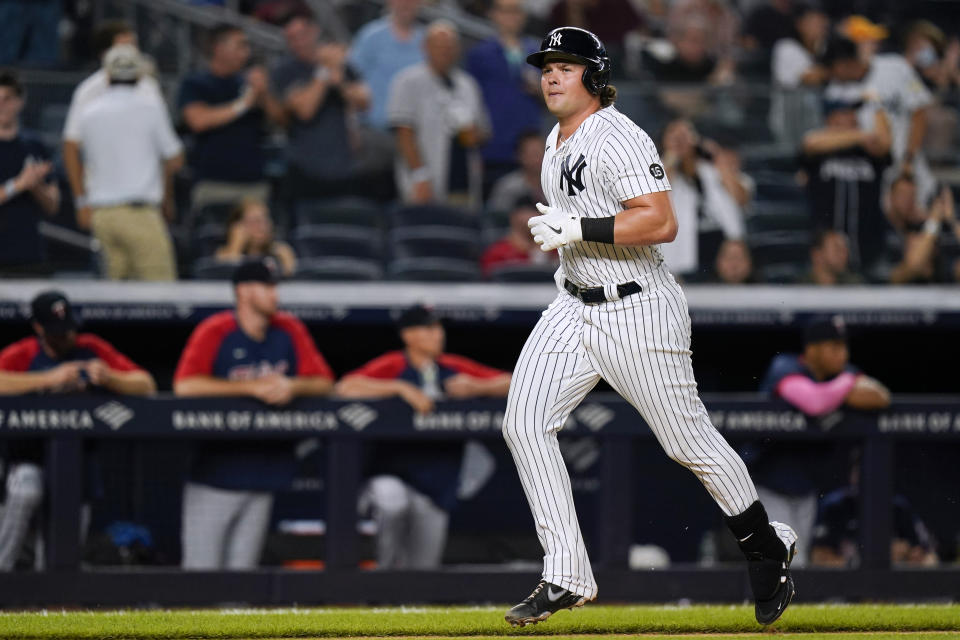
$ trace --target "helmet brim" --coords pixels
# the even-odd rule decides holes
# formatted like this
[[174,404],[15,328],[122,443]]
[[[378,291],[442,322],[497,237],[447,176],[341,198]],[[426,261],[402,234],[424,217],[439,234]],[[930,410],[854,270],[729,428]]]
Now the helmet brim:
[[529,64],[542,69],[548,62],[563,61],[586,65],[589,65],[596,62],[587,58],[580,56],[558,49],[548,49],[535,52],[529,55],[526,60]]

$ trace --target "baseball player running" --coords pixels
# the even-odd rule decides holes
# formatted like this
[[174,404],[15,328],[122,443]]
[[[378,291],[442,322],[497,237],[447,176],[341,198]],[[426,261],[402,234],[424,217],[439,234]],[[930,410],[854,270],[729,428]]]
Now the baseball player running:
[[742,461],[712,425],[697,392],[691,361],[689,316],[685,296],[665,266],[657,244],[673,241],[678,228],[668,194],[670,186],[651,137],[615,108],[616,89],[608,84],[611,64],[601,41],[593,33],[568,26],[551,31],[527,61],[541,69],[541,89],[548,109],[559,121],[548,137],[541,173],[542,187],[551,205],[537,204],[542,215],[530,219],[530,230],[542,251],[560,249],[561,265],[555,276],[560,293],[543,314],[523,348],[510,387],[502,432],[514,458],[545,554],[542,580],[528,597],[507,612],[505,619],[516,627],[541,621],[560,609],[578,607],[597,596],[597,588],[576,515],[569,477],[555,436],[571,412],[602,377],[637,409],[670,457],[694,472],[721,508],[747,559],[759,623],[770,624],[782,614],[796,591],[788,568],[795,552],[796,533],[788,526],[770,521]]

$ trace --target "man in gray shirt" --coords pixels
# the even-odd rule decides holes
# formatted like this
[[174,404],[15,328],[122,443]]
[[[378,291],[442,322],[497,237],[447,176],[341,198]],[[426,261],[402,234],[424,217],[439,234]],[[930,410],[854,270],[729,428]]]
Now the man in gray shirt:
[[467,73],[456,67],[460,54],[459,37],[455,27],[446,21],[436,21],[428,27],[424,42],[426,62],[406,69],[397,75],[393,82],[388,107],[388,119],[395,132],[397,147],[396,170],[397,186],[403,200],[408,203],[447,202],[477,206],[481,205],[482,163],[476,148],[490,132],[489,120],[477,82]]
[[355,185],[350,179],[354,174],[353,151],[349,124],[351,112],[366,110],[370,100],[369,90],[345,61],[347,49],[341,44],[321,43],[319,26],[312,16],[297,14],[286,23],[284,31],[290,55],[279,63],[271,75],[274,89],[288,113],[289,119],[287,157],[289,165],[287,175],[287,195],[293,199],[342,195],[350,192]]

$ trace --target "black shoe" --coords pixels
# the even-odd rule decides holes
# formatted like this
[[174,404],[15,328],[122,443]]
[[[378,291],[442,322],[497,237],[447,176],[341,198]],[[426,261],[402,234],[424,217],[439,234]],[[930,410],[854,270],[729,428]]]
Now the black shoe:
[[583,606],[586,598],[563,588],[541,580],[531,594],[520,603],[511,608],[505,615],[505,620],[513,626],[522,627],[529,623],[535,624],[546,619],[559,610]]
[[776,621],[783,613],[791,602],[796,592],[794,583],[789,568],[796,551],[796,533],[789,526],[776,522],[770,523],[785,548],[785,555],[784,559],[754,558],[749,559],[749,567],[751,582],[755,596],[755,617],[760,624],[769,625]]

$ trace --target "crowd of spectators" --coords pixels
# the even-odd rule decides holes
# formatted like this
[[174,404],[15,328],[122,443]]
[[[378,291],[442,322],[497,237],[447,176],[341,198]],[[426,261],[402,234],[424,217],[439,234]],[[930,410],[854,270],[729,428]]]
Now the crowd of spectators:
[[[536,69],[525,62],[542,29],[562,23],[594,30],[613,55],[615,79],[642,83],[644,98],[639,102],[625,94],[623,107],[658,139],[681,232],[663,252],[673,272],[687,282],[745,283],[956,282],[960,249],[948,200],[950,171],[958,160],[956,102],[960,73],[960,46],[953,21],[925,19],[883,3],[862,3],[854,16],[837,4],[792,0],[559,1],[529,3],[517,0],[460,3],[460,8],[488,19],[494,35],[479,42],[467,41],[452,22],[422,20],[423,0],[387,0],[384,15],[357,26],[351,41],[337,41],[300,0],[240,2],[240,10],[282,29],[287,53],[269,66],[255,59],[247,36],[239,26],[218,25],[202,33],[203,68],[180,79],[176,94],[165,97],[131,27],[115,21],[98,25],[91,49],[103,65],[75,90],[62,134],[63,181],[51,153],[17,123],[26,96],[15,71],[4,71],[0,85],[0,223],[10,250],[0,254],[0,272],[14,276],[51,270],[39,228],[43,217],[75,211],[77,228],[91,230],[102,250],[103,274],[116,280],[225,276],[210,265],[243,255],[275,252],[286,276],[307,278],[548,279],[547,269],[497,272],[491,262],[521,266],[531,261],[510,220],[522,202],[543,200],[539,177],[545,121]],[[432,228],[457,226],[473,231],[474,241],[457,252],[448,241],[415,255],[434,260],[434,267],[411,270],[393,263],[409,254],[395,243],[407,217]],[[21,66],[56,64],[49,52],[37,53],[35,37],[53,3],[37,1],[35,10],[5,25],[20,47],[0,50],[0,63]],[[824,277],[825,267],[812,261],[825,230],[843,234],[849,255],[843,278]],[[312,225],[311,235],[368,232],[375,248],[348,242],[300,243],[302,225]],[[252,199],[268,219],[237,224],[226,215]],[[266,140],[284,139],[281,170],[267,171]],[[265,237],[252,248],[240,238],[257,224]],[[770,88],[762,100],[742,89],[755,80]],[[397,214],[397,210],[434,207],[434,217]],[[910,189],[917,209],[905,210],[902,194]],[[359,208],[368,212],[350,220],[348,212]],[[213,247],[209,237],[227,238]]]

